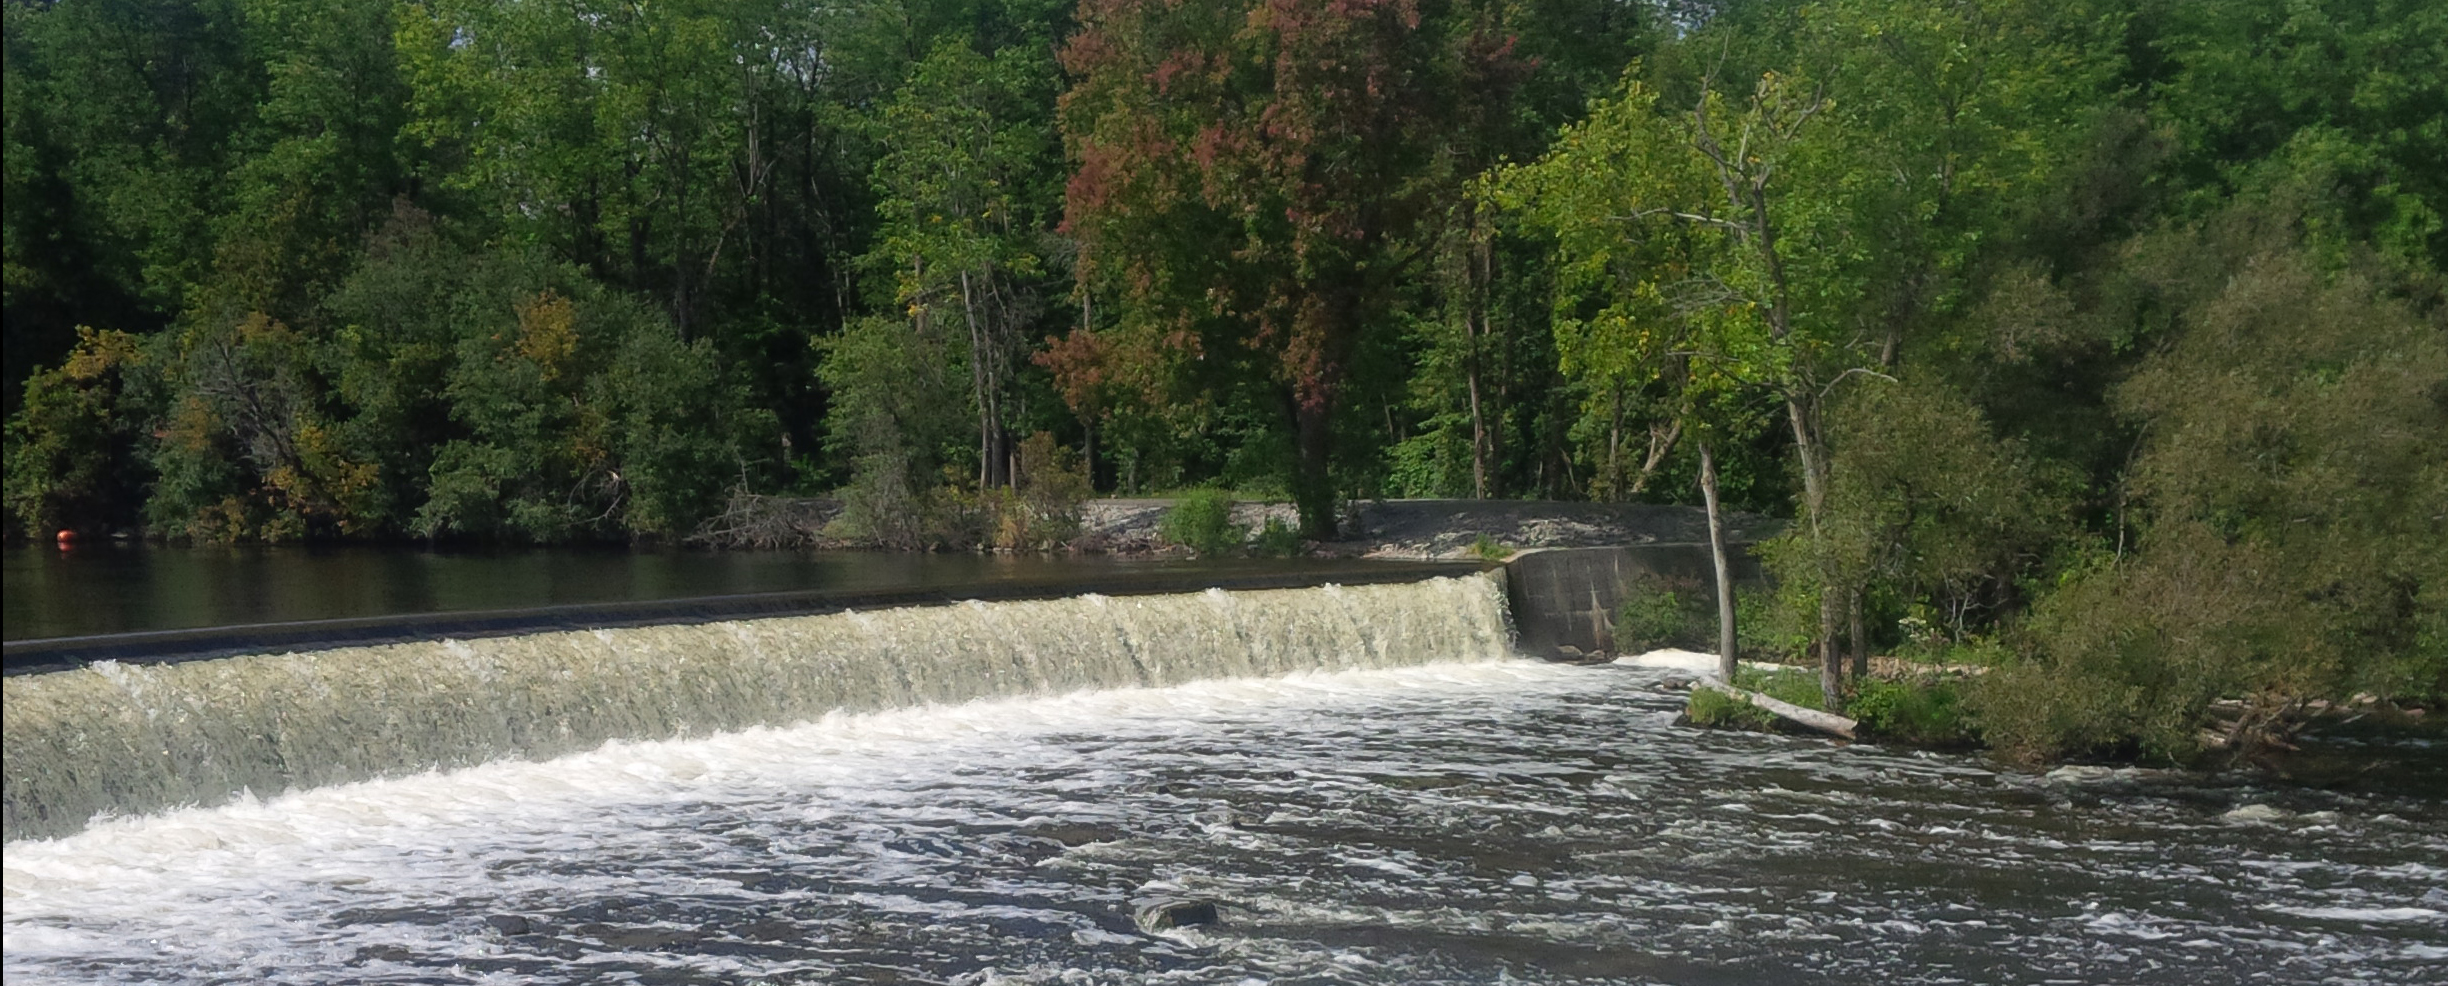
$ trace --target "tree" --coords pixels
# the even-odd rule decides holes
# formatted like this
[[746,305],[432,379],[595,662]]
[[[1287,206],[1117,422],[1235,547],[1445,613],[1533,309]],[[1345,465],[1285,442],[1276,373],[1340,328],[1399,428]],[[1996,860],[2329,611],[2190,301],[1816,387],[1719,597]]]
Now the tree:
[[2448,534],[2448,463],[2438,452],[2448,445],[2448,321],[2422,291],[2370,255],[2344,256],[2321,241],[2306,205],[2340,200],[2314,186],[2232,205],[2206,223],[2173,225],[2130,244],[2122,270],[2172,322],[2165,338],[2112,393],[2115,410],[2142,426],[2129,481],[2137,516],[2131,544],[2093,552],[2035,607],[2023,662],[1983,686],[1979,703],[1996,746],[2033,759],[2121,746],[2176,760],[2242,736],[2201,736],[2211,701],[2235,696],[2251,703],[2239,734],[2264,726],[2282,735],[2307,700],[2366,691],[2381,695],[2437,695],[2448,689],[2448,568],[2437,547]]
[[127,333],[79,328],[77,346],[59,367],[39,371],[27,382],[25,406],[7,419],[4,503],[14,526],[36,538],[61,530],[97,530],[130,527],[139,519],[145,479],[140,440],[146,410],[130,389],[130,375],[139,372],[143,356],[139,341]]
[[1335,522],[1332,423],[1364,334],[1381,331],[1396,288],[1430,250],[1441,203],[1471,169],[1459,156],[1478,104],[1502,101],[1522,70],[1506,44],[1465,6],[1434,7],[1411,0],[1262,0],[1244,5],[1178,5],[1136,0],[1087,0],[1062,62],[1078,81],[1062,100],[1064,136],[1077,168],[1067,192],[1067,228],[1081,240],[1080,277],[1089,289],[1122,302],[1119,331],[1149,333],[1185,362],[1212,361],[1207,387],[1217,374],[1257,381],[1280,407],[1292,437],[1291,487],[1308,537],[1331,536]]
[[1055,143],[1044,113],[1053,89],[1052,64],[1041,50],[1016,46],[986,57],[961,40],[940,43],[876,122],[878,140],[887,149],[874,171],[883,228],[872,261],[892,273],[892,305],[915,320],[959,324],[966,332],[965,360],[971,381],[969,398],[977,423],[977,481],[980,487],[1011,486],[1016,421],[1014,386],[1026,329],[1044,308],[1037,285],[1046,277],[1051,203],[1039,197],[1051,184]]
[[1590,118],[1565,130],[1547,154],[1533,164],[1499,170],[1483,188],[1483,194],[1554,238],[1559,261],[1555,324],[1566,372],[1586,380],[1585,389],[1620,396],[1626,388],[1654,393],[1664,429],[1643,468],[1643,483],[1678,435],[1690,433],[1699,461],[1698,479],[1709,521],[1719,603],[1721,672],[1730,683],[1737,661],[1730,561],[1725,550],[1716,450],[1758,427],[1757,400],[1769,392],[1759,362],[1773,340],[1753,313],[1757,305],[1731,291],[1722,272],[1740,267],[1744,255],[1704,217],[1681,215],[1658,203],[1705,201],[1712,194],[1710,168],[1696,149],[1695,121],[1658,113],[1654,92],[1632,80],[1619,98],[1594,104]]

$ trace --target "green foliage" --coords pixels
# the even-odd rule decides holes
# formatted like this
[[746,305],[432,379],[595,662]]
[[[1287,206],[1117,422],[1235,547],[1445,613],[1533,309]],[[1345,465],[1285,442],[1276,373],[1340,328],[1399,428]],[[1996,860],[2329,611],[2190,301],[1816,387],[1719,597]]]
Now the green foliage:
[[1856,719],[1863,735],[1892,738],[1917,746],[1947,748],[1968,746],[1978,742],[1978,734],[1965,710],[1958,685],[1942,678],[1899,681],[1871,679],[1863,681],[1845,709],[1846,716]]
[[843,490],[844,512],[840,521],[847,535],[887,547],[914,548],[952,541],[943,493],[947,460],[961,446],[967,423],[962,355],[932,321],[877,318],[858,321],[827,342],[820,374],[832,395],[833,412],[828,422],[827,452],[852,463],[852,482]]
[[2297,236],[2287,201],[2239,205],[2206,226],[2170,229],[2138,250],[2132,273],[2174,317],[2181,334],[2146,358],[2113,396],[2118,411],[2146,428],[2127,480],[2139,514],[2132,553],[2072,570],[2035,607],[2024,643],[2030,660],[1985,678],[1972,697],[1992,741],[2019,756],[2042,758],[2097,748],[2131,747],[2177,761],[2191,756],[2210,701],[2223,696],[2342,697],[2355,691],[2438,693],[2442,660],[2427,645],[2448,575],[2438,503],[2448,502],[2448,414],[2448,340],[2439,313],[2408,304],[2368,265],[2328,266]]
[[1642,573],[1625,586],[1623,597],[1614,616],[1613,633],[1616,650],[1623,653],[1637,653],[1668,647],[1709,652],[1716,651],[1717,618],[1713,592],[1697,578]]
[[1796,668],[1763,668],[1755,666],[1739,668],[1735,681],[1738,687],[1758,692],[1787,703],[1808,709],[1823,710],[1827,708],[1814,670]]
[[1774,715],[1737,697],[1710,688],[1693,688],[1687,704],[1686,714],[1693,723],[1704,727],[1741,729],[1763,731],[1773,728],[1776,719]]
[[1234,502],[1230,493],[1216,488],[1201,488],[1181,495],[1160,521],[1160,533],[1170,542],[1188,548],[1201,558],[1221,557],[1240,552],[1250,533],[1244,526],[1234,523],[1231,516]]
[[[1780,727],[1780,720],[1773,714],[1744,700],[1715,689],[1695,687],[1691,692],[1686,713],[1694,724],[1712,727],[1772,731]],[[1797,669],[1765,669],[1746,665],[1737,672],[1735,687],[1763,694],[1786,703],[1810,709],[1824,708],[1816,675]]]
[[129,378],[145,357],[137,340],[124,333],[79,327],[77,346],[59,367],[39,371],[27,382],[24,406],[7,419],[4,500],[12,525],[39,539],[59,530],[96,530],[130,525],[135,520],[145,478],[138,443],[143,411],[127,393]]
[[1298,557],[1306,553],[1306,548],[1297,528],[1278,517],[1268,516],[1248,547],[1253,556],[1265,558],[1287,558]]
[[[943,0],[506,4],[483,0],[86,0],[6,4],[0,211],[8,525],[226,539],[440,537],[519,541],[681,536],[726,492],[840,493],[843,531],[877,546],[1036,549],[1070,540],[1089,491],[1224,487],[1296,500],[1308,535],[1325,534],[1344,495],[1535,496],[1693,503],[1703,442],[1725,503],[1792,519],[1762,554],[1778,588],[1737,597],[1742,651],[1782,659],[1885,648],[1996,667],[1959,689],[1988,743],[2031,759],[2102,749],[2182,760],[2215,697],[2448,696],[2442,320],[2448,225],[2448,133],[2439,123],[2448,12],[2434,2],[1835,0],[1805,5],[1439,4]],[[1628,639],[1707,641],[1697,591],[1617,614]],[[1864,693],[1900,729],[1943,732],[1910,694]],[[1208,519],[1202,554],[1244,550],[1224,511]],[[1299,537],[1266,528],[1256,550],[1295,551]]]
[[1087,479],[1076,454],[1058,446],[1050,433],[1040,432],[1021,443],[1014,486],[982,489],[977,495],[980,514],[982,546],[1004,551],[1052,550],[1076,538],[1081,528],[1080,504],[1089,494]]

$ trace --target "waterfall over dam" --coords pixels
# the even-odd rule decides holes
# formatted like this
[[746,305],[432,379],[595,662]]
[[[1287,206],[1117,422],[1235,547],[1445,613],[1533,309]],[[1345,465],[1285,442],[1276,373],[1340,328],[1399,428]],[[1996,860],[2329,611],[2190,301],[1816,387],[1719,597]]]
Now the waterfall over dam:
[[809,721],[831,713],[1317,670],[1348,670],[1503,657],[1513,649],[1505,592],[1496,574],[1407,583],[1117,597],[1088,596],[398,643],[163,664],[99,662],[78,669],[8,677],[5,688],[5,840],[49,838],[76,832],[99,815],[128,815],[508,759],[544,760],[621,740],[661,740]]

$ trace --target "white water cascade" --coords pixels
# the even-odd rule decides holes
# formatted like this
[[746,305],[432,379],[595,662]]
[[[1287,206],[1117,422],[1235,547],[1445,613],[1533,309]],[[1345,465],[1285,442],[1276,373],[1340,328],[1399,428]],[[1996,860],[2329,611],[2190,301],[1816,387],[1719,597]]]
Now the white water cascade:
[[98,815],[130,815],[233,799],[514,758],[542,760],[622,740],[657,740],[808,721],[826,714],[1074,691],[1503,657],[1512,647],[1504,594],[1494,575],[1408,583],[1127,597],[1085,596],[708,623],[419,642],[153,665],[100,662],[82,669],[5,678],[5,838],[10,841],[73,834]]

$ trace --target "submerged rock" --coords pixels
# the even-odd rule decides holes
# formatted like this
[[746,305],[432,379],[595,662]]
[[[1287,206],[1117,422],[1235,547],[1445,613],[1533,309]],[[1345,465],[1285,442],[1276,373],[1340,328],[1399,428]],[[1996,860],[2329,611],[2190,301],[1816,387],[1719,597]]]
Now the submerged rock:
[[2231,822],[2269,821],[2283,820],[2291,816],[2288,811],[2268,805],[2255,803],[2239,806],[2223,814],[2222,819]]
[[532,922],[521,915],[489,915],[484,922],[493,929],[506,936],[517,936],[531,934],[534,930]]
[[1186,926],[1217,924],[1220,919],[1217,907],[1212,902],[1181,898],[1158,898],[1138,904],[1134,914],[1135,923],[1143,932],[1151,933]]

